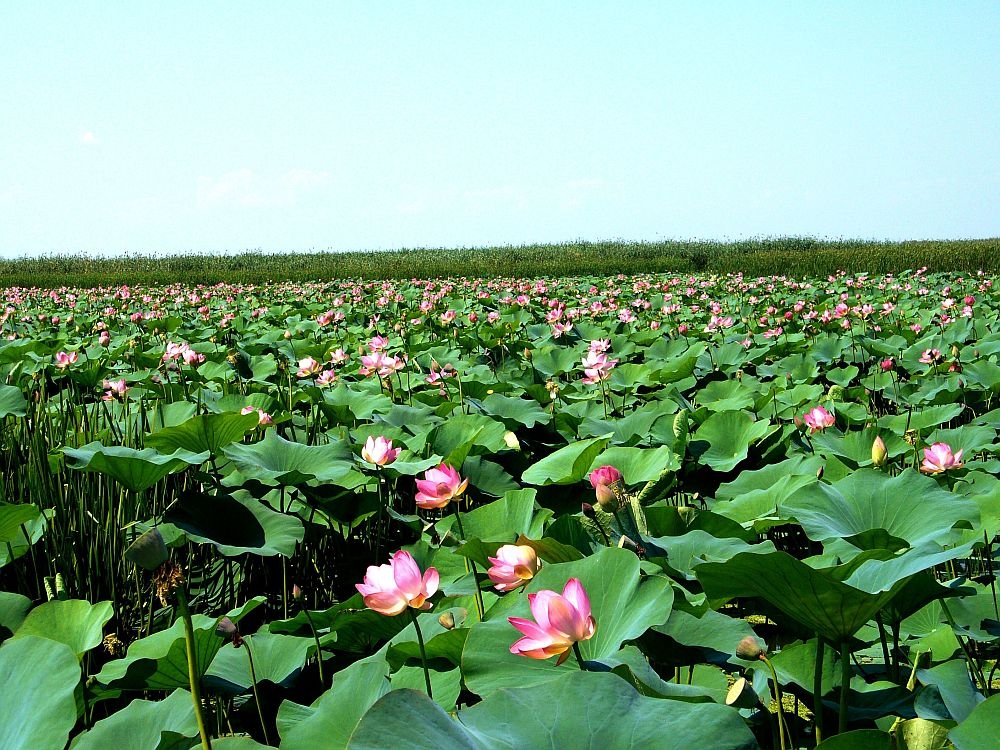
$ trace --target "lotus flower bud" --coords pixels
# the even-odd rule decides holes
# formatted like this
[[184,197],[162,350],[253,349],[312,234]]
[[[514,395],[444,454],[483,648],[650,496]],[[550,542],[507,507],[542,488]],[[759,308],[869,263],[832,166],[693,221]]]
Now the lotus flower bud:
[[453,630],[457,624],[453,613],[449,612],[444,612],[438,617],[438,621],[441,626],[447,630]]
[[292,590],[292,597],[293,601],[298,602],[302,602],[304,598],[304,594],[302,590],[298,584],[294,584]]
[[134,564],[147,570],[155,570],[168,560],[169,554],[165,543],[159,530],[155,527],[136,538],[133,542],[125,551],[125,557]]
[[873,442],[871,454],[873,464],[877,467],[881,467],[886,463],[887,457],[887,448],[881,436],[877,436]]
[[515,433],[511,431],[505,431],[503,438],[506,446],[512,450],[519,451],[521,447],[518,439]]
[[766,654],[766,649],[760,639],[755,636],[746,636],[738,644],[735,651],[735,655],[740,659],[752,661],[759,659]]
[[592,504],[588,503],[582,503],[581,510],[584,516],[591,519],[596,519],[596,513],[595,509]]

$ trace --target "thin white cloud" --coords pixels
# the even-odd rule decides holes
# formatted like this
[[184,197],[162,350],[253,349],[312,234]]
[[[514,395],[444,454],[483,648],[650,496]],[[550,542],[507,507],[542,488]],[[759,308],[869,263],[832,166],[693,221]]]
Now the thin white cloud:
[[91,130],[87,130],[81,134],[80,138],[80,142],[86,146],[91,146],[98,145],[100,141],[95,133]]
[[229,206],[252,207],[285,206],[294,205],[305,194],[325,185],[329,180],[329,172],[295,168],[274,177],[263,176],[246,167],[215,177],[199,177],[195,198],[200,207],[222,207]]

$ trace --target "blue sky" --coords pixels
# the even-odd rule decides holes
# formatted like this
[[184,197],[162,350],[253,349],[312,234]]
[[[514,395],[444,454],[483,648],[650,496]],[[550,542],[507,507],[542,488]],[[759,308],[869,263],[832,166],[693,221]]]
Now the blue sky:
[[471,246],[620,238],[642,240],[796,235],[882,239],[1000,237],[1000,2],[772,3],[578,2],[430,3],[5,3],[0,28],[3,115],[0,119],[0,254],[325,250]]

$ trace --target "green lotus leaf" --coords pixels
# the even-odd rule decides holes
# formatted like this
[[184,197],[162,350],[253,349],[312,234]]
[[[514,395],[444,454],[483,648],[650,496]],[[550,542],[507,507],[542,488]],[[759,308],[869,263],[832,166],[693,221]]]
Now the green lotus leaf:
[[102,642],[104,636],[103,627],[114,615],[112,604],[108,601],[91,604],[84,600],[60,600],[56,599],[39,605],[30,611],[14,635],[14,639],[30,636],[46,638],[63,643],[71,648],[78,658]]
[[0,385],[0,419],[11,415],[19,417],[24,417],[26,413],[27,402],[20,388],[13,385]]
[[104,474],[114,479],[132,492],[140,492],[151,487],[167,475],[205,462],[211,456],[207,451],[196,454],[181,448],[170,454],[164,454],[151,448],[138,450],[122,446],[105,446],[98,442],[92,442],[80,448],[63,448],[69,468]]
[[966,408],[960,403],[953,403],[912,410],[896,415],[882,417],[878,422],[879,427],[892,431],[901,436],[908,430],[915,430],[919,432],[925,432],[931,428],[939,426],[957,417]]
[[917,669],[916,676],[922,685],[936,688],[950,716],[946,717],[961,723],[968,718],[977,706],[985,700],[984,696],[977,690],[971,679],[966,664],[960,660],[951,660],[929,669]]
[[955,495],[945,490],[933,479],[913,471],[905,471],[895,476],[871,469],[861,469],[830,485],[818,481],[801,488],[780,505],[783,517],[795,517],[809,538],[818,541],[842,538],[863,549],[881,546],[891,549],[918,546],[930,541],[947,542],[954,536],[951,530],[959,523],[979,524],[979,509],[975,502]]
[[[125,657],[108,662],[96,677],[96,681],[107,688],[125,690],[171,690],[189,686],[188,672],[183,621],[179,618],[170,628],[139,639],[130,645]],[[192,615],[198,678],[204,675],[212,660],[223,644],[223,639],[215,633],[218,619],[201,615]]]
[[948,733],[948,738],[954,745],[957,750],[993,750],[996,744],[996,739],[1000,734],[1000,695],[995,695],[976,706],[966,719]]
[[33,603],[29,598],[20,594],[9,592],[0,592],[0,641],[4,640],[15,632],[24,620]]
[[190,491],[182,494],[163,516],[163,520],[183,530],[191,541],[213,544],[223,555],[232,556],[250,553],[266,556],[282,555],[290,558],[297,543],[302,541],[305,531],[303,523],[299,518],[273,510],[261,502],[240,492],[232,494],[221,493],[213,494]]
[[0,746],[6,750],[34,750],[64,748],[77,719],[77,705],[75,695],[81,676],[81,667],[73,651],[66,645],[50,639],[29,636],[5,642],[0,649],[0,704],[3,708],[3,720],[0,724]]
[[301,670],[315,642],[311,637],[302,637],[264,632],[245,636],[243,644],[238,648],[230,644],[223,646],[216,655],[205,675],[205,683],[227,693],[240,693],[251,689],[253,682],[247,652],[248,646],[252,654],[257,683],[265,680],[287,688]]
[[780,428],[765,420],[755,420],[750,414],[740,411],[725,411],[714,413],[704,421],[692,437],[688,451],[697,458],[700,463],[706,465],[719,472],[729,472],[748,456],[750,446]]
[[606,449],[596,457],[588,469],[588,473],[601,466],[612,465],[621,472],[624,483],[632,485],[656,480],[665,472],[677,472],[681,467],[680,458],[668,447],[650,448],[624,447],[614,446]]
[[393,691],[379,700],[360,721],[347,746],[351,750],[373,750],[384,748],[386,736],[408,737],[407,745],[417,750],[436,750],[441,747],[493,750],[545,747],[570,747],[581,750],[612,750],[662,746],[679,747],[711,746],[720,750],[751,750],[757,742],[736,711],[714,703],[691,703],[643,696],[615,674],[566,671],[545,686],[546,710],[538,710],[539,690],[527,686],[498,690],[473,707],[458,711],[457,722],[419,691]]
[[24,555],[43,535],[47,521],[46,516],[34,504],[10,504],[0,502],[0,567]]
[[196,415],[178,425],[164,428],[146,438],[146,445],[165,453],[181,449],[195,453],[208,452],[212,455],[217,455],[222,448],[241,439],[258,426],[259,419],[256,412],[244,415],[238,412]]
[[[625,641],[639,637],[648,627],[666,622],[674,597],[666,578],[659,576],[640,576],[638,559],[633,553],[617,548],[603,548],[596,554],[578,561],[544,565],[526,588],[528,592],[550,589],[561,593],[567,581],[574,577],[579,579],[590,600],[597,627],[594,637],[579,644],[583,657],[588,660],[598,660],[616,653]],[[472,624],[462,657],[463,675],[470,690],[484,696],[500,688],[546,682],[563,671],[579,669],[572,659],[560,667],[555,667],[555,660],[536,660],[509,653],[510,647],[521,635],[507,620],[508,616],[531,618],[527,597],[517,594],[507,594],[495,612],[489,612],[486,622]]]
[[263,440],[250,445],[239,444],[226,446],[223,452],[245,476],[269,483],[290,486],[311,481],[335,483],[348,475],[354,467],[353,454],[347,441],[339,441],[313,446],[286,440],[273,431],[268,431]]
[[[310,707],[299,706],[287,700],[283,703],[278,715],[278,724],[282,750],[313,750],[317,748],[336,750],[347,747],[352,734],[370,707],[390,690],[389,667],[381,653],[359,661],[336,673],[332,688],[323,693]],[[397,735],[385,734],[382,738],[384,749],[386,737],[411,738],[411,733]]]
[[602,436],[578,441],[563,447],[540,460],[523,472],[522,481],[528,484],[542,485],[559,484],[572,484],[582,481],[587,475],[594,460],[607,446],[610,441],[610,436]]
[[[170,693],[164,700],[152,701],[137,699],[110,716],[97,722],[91,729],[75,738],[70,750],[103,750],[107,748],[147,748],[154,750],[178,747],[170,742],[179,738],[193,739],[198,737],[198,728],[191,696],[187,690],[179,689]],[[191,746],[190,742],[180,744],[184,747]]]
[[487,396],[482,402],[482,406],[485,413],[503,420],[509,427],[514,428],[518,425],[531,428],[539,424],[548,424],[551,420],[551,414],[543,409],[537,401],[516,397],[508,397],[495,393]]
[[891,750],[894,746],[891,735],[878,729],[863,729],[846,732],[826,739],[816,746],[816,750]]
[[864,589],[837,580],[836,572],[816,570],[781,550],[768,554],[741,553],[722,563],[704,563],[694,568],[695,575],[702,584],[713,607],[737,597],[754,597],[766,603],[789,624],[796,624],[808,633],[818,633],[833,643],[840,643],[852,636],[881,610],[885,609],[901,589],[905,578],[934,564],[929,557],[918,555],[912,562],[920,566],[916,572],[888,562],[870,560],[861,565],[871,565],[858,578]]

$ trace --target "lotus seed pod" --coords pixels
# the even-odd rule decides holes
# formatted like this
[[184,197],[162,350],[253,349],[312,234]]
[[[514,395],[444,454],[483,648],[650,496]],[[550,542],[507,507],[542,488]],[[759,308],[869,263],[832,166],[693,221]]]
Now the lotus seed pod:
[[166,545],[160,532],[157,528],[153,528],[138,537],[125,551],[125,557],[131,562],[147,570],[154,570],[167,561],[169,555]]
[[760,639],[755,636],[746,636],[740,641],[735,650],[735,654],[738,658],[751,661],[757,660],[766,654],[766,649]]
[[759,697],[754,691],[750,682],[743,677],[739,677],[729,688],[725,701],[726,705],[744,709],[756,708],[760,703]]

